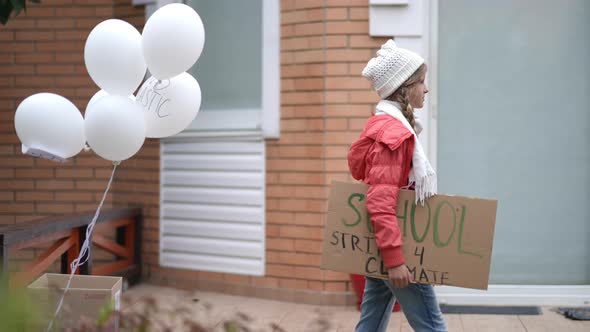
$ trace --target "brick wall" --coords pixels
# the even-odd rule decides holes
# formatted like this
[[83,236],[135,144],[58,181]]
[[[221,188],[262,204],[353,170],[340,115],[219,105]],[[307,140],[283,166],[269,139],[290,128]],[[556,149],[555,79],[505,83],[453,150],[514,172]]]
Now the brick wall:
[[[131,0],[120,1],[106,0],[53,0],[35,4],[28,2],[28,11],[10,20],[6,26],[0,27],[0,224],[12,224],[48,216],[69,214],[96,210],[111,173],[112,164],[88,152],[82,152],[64,165],[21,155],[20,144],[14,130],[14,113],[18,104],[25,98],[38,92],[50,92],[59,94],[69,99],[83,112],[89,99],[99,88],[92,82],[85,68],[83,54],[85,41],[92,28],[102,21],[114,17],[123,19],[135,25],[140,31],[144,22],[144,7],[131,7]],[[143,205],[147,214],[146,233],[150,236],[150,229],[157,218],[157,209],[159,154],[157,142],[147,141],[139,154],[121,165],[104,208],[135,203]],[[30,251],[18,253],[17,259],[27,260],[39,253]]]
[[[281,8],[281,138],[267,141],[267,207],[266,276],[259,277],[164,268],[158,265],[159,209],[159,140],[147,140],[140,153],[121,165],[117,172],[108,205],[140,204],[146,215],[142,239],[144,275],[149,282],[187,289],[203,289],[308,303],[339,304],[352,303],[351,289],[347,274],[319,270],[320,251],[329,185],[332,180],[350,180],[346,159],[349,144],[357,137],[378,98],[360,74],[364,65],[385,39],[368,37],[368,0],[339,1],[282,0]],[[85,152],[68,164],[58,165],[21,156],[12,123],[15,107],[28,95],[42,91],[58,92],[75,102],[82,111],[93,92],[97,90],[86,73],[83,62],[83,43],[91,28],[100,21],[114,16],[129,21],[141,30],[144,19],[143,7],[134,8],[126,1],[54,1],[50,5],[32,6],[28,15],[13,20],[8,27],[0,30],[0,124],[0,213],[0,223],[13,223],[46,215],[94,210],[111,172],[111,164]]]

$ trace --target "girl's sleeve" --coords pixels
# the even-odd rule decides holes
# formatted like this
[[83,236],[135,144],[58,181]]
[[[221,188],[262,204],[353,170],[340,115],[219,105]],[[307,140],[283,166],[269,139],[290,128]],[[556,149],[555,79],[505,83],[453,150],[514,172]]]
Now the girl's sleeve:
[[372,165],[366,180],[369,185],[367,196],[367,209],[370,214],[377,245],[383,258],[385,267],[390,268],[404,264],[404,259],[402,251],[402,237],[395,211],[400,188],[407,179],[411,165],[411,158],[414,144],[413,139],[407,139],[393,150],[387,145],[383,143],[378,144],[369,156]]

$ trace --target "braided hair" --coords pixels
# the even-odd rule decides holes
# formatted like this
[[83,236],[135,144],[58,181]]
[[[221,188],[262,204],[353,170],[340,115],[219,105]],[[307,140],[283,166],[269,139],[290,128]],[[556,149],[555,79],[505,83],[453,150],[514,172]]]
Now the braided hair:
[[384,99],[397,102],[401,105],[401,112],[415,131],[416,122],[414,116],[414,109],[410,102],[409,96],[414,84],[420,81],[421,76],[423,75],[426,70],[426,65],[423,64],[393,93],[389,96]]

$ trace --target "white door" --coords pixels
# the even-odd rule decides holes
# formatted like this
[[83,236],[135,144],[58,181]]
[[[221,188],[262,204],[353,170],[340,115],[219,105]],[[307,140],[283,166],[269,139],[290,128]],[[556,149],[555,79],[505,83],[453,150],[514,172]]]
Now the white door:
[[481,1],[463,0],[446,0],[439,3],[438,124],[438,158],[439,192],[499,199],[490,284],[558,285],[590,285],[590,34],[590,1],[512,0]]

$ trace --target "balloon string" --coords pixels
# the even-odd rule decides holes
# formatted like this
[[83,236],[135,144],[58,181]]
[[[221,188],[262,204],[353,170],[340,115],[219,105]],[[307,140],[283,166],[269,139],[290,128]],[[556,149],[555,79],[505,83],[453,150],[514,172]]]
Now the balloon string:
[[107,194],[109,191],[114,177],[115,171],[120,162],[113,162],[114,166],[106,189],[103,195],[100,203],[91,222],[86,229],[85,240],[77,258],[73,260],[70,266],[71,272],[67,283],[55,312],[54,316],[49,323],[46,331],[49,332],[53,327],[54,322],[58,315],[62,307],[65,295],[69,288],[73,277],[75,274],[78,268],[87,262],[90,256],[91,236],[95,225],[100,214],[100,211],[106,199]]

